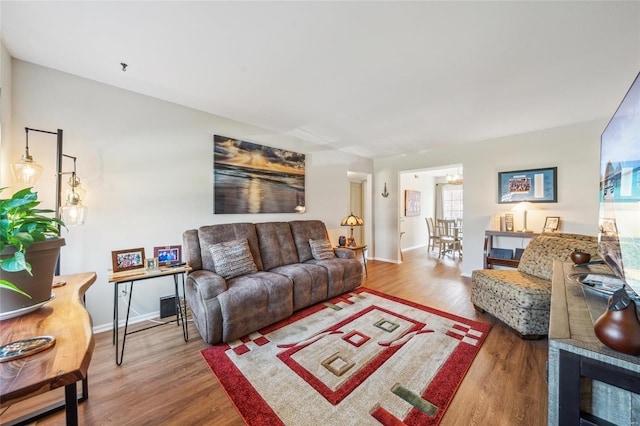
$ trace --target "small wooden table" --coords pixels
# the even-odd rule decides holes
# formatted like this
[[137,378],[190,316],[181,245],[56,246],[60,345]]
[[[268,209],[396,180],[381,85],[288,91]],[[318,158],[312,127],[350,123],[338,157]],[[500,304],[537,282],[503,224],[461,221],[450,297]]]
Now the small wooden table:
[[[116,346],[115,356],[116,364],[120,366],[123,360],[125,344],[127,335],[143,331],[155,327],[171,323],[174,321],[161,322],[144,328],[129,332],[128,330],[129,318],[134,283],[144,280],[167,276],[172,276],[174,281],[174,290],[176,306],[176,322],[179,327],[182,323],[184,342],[188,341],[188,326],[186,316],[186,307],[183,308],[180,302],[180,297],[178,285],[178,276],[182,276],[182,290],[184,296],[185,284],[184,274],[189,272],[193,269],[188,265],[176,267],[163,267],[155,271],[137,270],[125,271],[113,274],[110,270],[108,281],[114,284],[114,303],[113,326],[113,342]],[[118,290],[119,286],[130,282],[130,288],[128,296],[127,310],[121,348],[119,340],[119,302]]]
[[362,257],[366,276],[368,277],[367,266],[365,252],[366,248],[367,250],[367,245],[357,245],[353,246],[340,246],[337,248],[344,248],[349,249],[353,251],[357,254],[357,251],[360,250],[362,254]]
[[[6,407],[23,400],[63,386],[65,387],[65,403],[56,406],[44,413],[38,412],[31,422],[66,406],[66,425],[78,425],[77,405],[78,401],[76,385],[78,381],[83,381],[83,394],[81,400],[88,398],[87,373],[95,345],[91,319],[83,303],[83,297],[87,289],[96,281],[96,274],[91,272],[57,277],[53,281],[65,281],[66,285],[52,289],[56,297],[51,302],[31,313],[15,318],[0,321],[0,345],[4,345],[23,339],[44,335],[54,336],[56,341],[55,345],[39,353],[6,362],[0,363],[0,407]],[[14,422],[26,420],[21,418]]]

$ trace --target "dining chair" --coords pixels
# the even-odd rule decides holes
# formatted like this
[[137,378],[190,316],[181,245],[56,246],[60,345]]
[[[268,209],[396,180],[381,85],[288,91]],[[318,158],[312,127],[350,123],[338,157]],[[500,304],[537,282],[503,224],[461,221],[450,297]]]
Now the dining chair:
[[459,229],[456,225],[456,219],[437,219],[437,222],[440,234],[439,252],[438,257],[442,257],[445,253],[450,251],[453,257],[455,256],[455,252],[458,252],[459,257],[462,257],[462,241],[458,234]]
[[440,242],[440,238],[439,233],[434,223],[433,218],[429,217],[425,217],[426,225],[427,225],[428,233],[429,238],[427,247],[429,252],[435,250],[436,243],[439,248]]

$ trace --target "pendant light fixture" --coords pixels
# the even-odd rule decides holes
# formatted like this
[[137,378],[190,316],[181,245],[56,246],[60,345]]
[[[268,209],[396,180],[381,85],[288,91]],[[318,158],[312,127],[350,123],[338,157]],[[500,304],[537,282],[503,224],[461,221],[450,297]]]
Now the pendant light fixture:
[[14,163],[11,168],[13,176],[16,181],[25,185],[32,186],[38,182],[42,174],[43,166],[34,161],[29,152],[28,135],[29,137],[29,128],[25,128],[26,134],[26,139],[25,152],[22,157],[21,160]]
[[61,207],[61,218],[67,226],[83,225],[85,222],[88,209],[82,202],[86,194],[86,190],[81,185],[80,180],[76,173],[76,157],[69,156],[63,154],[63,156],[73,159],[74,163],[73,171],[68,181],[68,187],[65,194],[65,205]]
[[[12,171],[14,178],[17,182],[26,186],[33,186],[37,184],[42,174],[43,169],[42,165],[38,164],[29,153],[29,132],[32,131],[41,133],[57,135],[56,172],[56,196],[55,215],[64,221],[67,226],[81,225],[85,223],[88,208],[82,202],[85,196],[86,192],[81,186],[80,181],[76,173],[76,163],[77,157],[67,155],[62,152],[63,146],[63,130],[59,129],[55,132],[25,127],[26,139],[25,152],[20,161],[16,162],[12,165]],[[69,187],[65,192],[65,204],[62,206],[62,174],[72,174],[68,182]],[[73,160],[73,172],[62,172],[62,163],[63,157],[69,158]]]

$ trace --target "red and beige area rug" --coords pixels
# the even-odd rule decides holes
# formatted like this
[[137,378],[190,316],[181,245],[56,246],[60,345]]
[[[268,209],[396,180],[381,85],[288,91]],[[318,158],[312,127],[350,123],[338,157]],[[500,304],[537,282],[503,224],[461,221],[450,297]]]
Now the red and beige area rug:
[[212,346],[202,351],[202,355],[247,423],[251,425],[367,425],[427,425],[438,424],[490,329],[490,325],[470,320],[368,289],[363,288],[301,311],[285,321],[273,325],[234,342]]

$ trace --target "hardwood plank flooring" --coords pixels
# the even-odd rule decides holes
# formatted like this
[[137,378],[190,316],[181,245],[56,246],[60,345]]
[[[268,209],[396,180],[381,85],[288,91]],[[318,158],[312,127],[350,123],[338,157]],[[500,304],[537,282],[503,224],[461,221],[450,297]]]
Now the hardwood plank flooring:
[[[425,248],[404,252],[404,263],[400,265],[376,261],[368,261],[369,277],[364,279],[364,286],[465,317],[493,324],[493,328],[463,381],[442,421],[441,425],[545,425],[547,413],[547,391],[545,367],[548,345],[546,338],[538,341],[523,341],[501,323],[486,314],[478,314],[470,302],[470,280],[461,276],[457,260],[429,257]],[[168,325],[128,336],[123,366],[115,366],[111,331],[96,334],[96,347],[89,371],[89,399],[79,405],[79,420],[82,425],[196,425],[236,426],[245,424],[198,352],[208,346],[203,342],[194,326],[189,324],[190,342],[184,342],[180,327]],[[0,424],[12,419],[63,397],[62,389],[13,405],[0,415]],[[38,421],[37,425],[65,425],[64,411]]]

